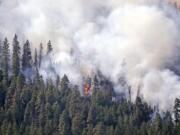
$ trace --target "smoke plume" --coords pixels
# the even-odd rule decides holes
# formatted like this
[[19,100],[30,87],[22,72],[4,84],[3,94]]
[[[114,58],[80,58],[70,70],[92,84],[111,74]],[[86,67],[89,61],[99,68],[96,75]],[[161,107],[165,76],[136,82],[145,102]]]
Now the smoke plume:
[[[41,72],[46,78],[49,74],[47,66],[53,66],[55,72],[60,75],[67,74],[72,82],[80,84],[83,76],[90,76],[98,71],[111,80],[114,84],[115,91],[119,93],[125,92],[129,85],[132,87],[132,96],[134,100],[140,86],[140,95],[149,103],[154,106],[158,106],[162,110],[172,110],[173,103],[176,97],[180,97],[180,61],[179,51],[180,45],[179,37],[180,33],[180,12],[167,2],[158,0],[128,0],[124,2],[124,0],[75,0],[52,0],[1,0],[0,5],[0,37],[12,37],[13,33],[17,33],[23,42],[27,37],[32,43],[32,47],[36,49],[40,42],[46,43],[50,38],[54,48],[54,52],[51,57],[52,62],[44,59]],[[121,86],[119,82],[120,78],[124,78],[128,86]]]

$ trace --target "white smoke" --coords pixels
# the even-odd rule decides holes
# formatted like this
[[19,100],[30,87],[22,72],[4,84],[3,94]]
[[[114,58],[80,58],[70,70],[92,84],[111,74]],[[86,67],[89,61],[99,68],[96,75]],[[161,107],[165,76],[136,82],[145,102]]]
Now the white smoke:
[[[161,110],[171,110],[174,101],[176,97],[180,97],[180,77],[171,69],[180,65],[175,64],[179,58],[177,52],[180,46],[179,41],[180,30],[179,26],[180,18],[179,12],[170,5],[164,1],[158,0],[128,0],[124,2],[124,0],[66,0],[67,1],[59,0],[2,0],[0,6],[0,31],[1,37],[6,36],[11,37],[16,32],[24,41],[26,36],[32,43],[33,47],[37,47],[40,42],[47,42],[47,40],[51,39],[54,49],[54,53],[51,64],[57,73],[61,75],[66,73],[73,83],[80,83],[83,75],[90,75],[98,71],[99,71],[113,82],[117,92],[123,92],[124,90],[119,84],[119,80],[122,76],[125,78],[128,84],[132,86],[132,96],[135,98],[139,86],[141,86],[140,94],[152,105],[158,105]],[[45,61],[41,71],[46,77],[49,73],[46,68],[48,61]]]

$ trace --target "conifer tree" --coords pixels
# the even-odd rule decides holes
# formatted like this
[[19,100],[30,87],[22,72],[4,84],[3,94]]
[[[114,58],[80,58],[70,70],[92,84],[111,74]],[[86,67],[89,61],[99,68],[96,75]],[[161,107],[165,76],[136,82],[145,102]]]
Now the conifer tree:
[[2,43],[0,39],[0,70],[2,67]]
[[157,135],[161,135],[162,133],[162,119],[159,113],[158,114],[157,112],[156,117],[153,124],[154,126],[154,133]]
[[82,123],[82,119],[79,113],[77,113],[72,120],[72,129],[71,127],[73,135],[81,135],[82,134],[82,130],[83,126]]
[[71,135],[70,124],[70,120],[68,114],[69,113],[65,110],[64,110],[60,117],[59,124],[59,131],[60,135]]
[[105,130],[105,128],[102,122],[100,122],[100,124],[99,122],[93,130],[94,134],[95,135],[104,135],[105,133],[104,128]]
[[65,74],[61,80],[61,83],[60,84],[61,90],[65,91],[66,90],[67,90],[69,84],[69,80],[67,76]]
[[32,59],[30,45],[29,41],[27,40],[23,47],[22,63],[22,70],[25,71],[27,69],[31,69],[32,65]]
[[[13,74],[18,77],[9,77],[9,61],[9,46],[7,38],[2,44],[2,58],[2,68],[0,71],[0,135],[68,135],[180,135],[180,99],[175,99],[174,110],[174,119],[171,118],[172,113],[168,112],[163,113],[166,115],[154,114],[157,112],[138,96],[134,103],[130,102],[127,97],[122,94],[120,100],[112,100],[114,92],[112,85],[101,76],[95,76],[92,82],[91,88],[93,89],[93,93],[87,97],[82,96],[79,90],[80,86],[74,85],[69,81],[68,76],[64,75],[61,79],[58,75],[55,79],[49,78],[45,82],[39,72],[29,84],[26,80],[28,77],[24,74],[27,72],[31,74],[31,70],[25,70],[31,68],[32,70],[41,66],[42,54],[42,43],[40,46],[39,54],[35,49],[34,63],[32,63],[31,53],[29,41],[25,43],[23,48],[22,69],[20,69],[19,61],[20,49],[16,34],[13,41],[12,64]],[[53,50],[50,42],[49,44],[49,53]],[[19,72],[23,69],[24,72]],[[155,115],[156,117],[151,117]]]
[[14,76],[18,76],[20,71],[20,48],[18,38],[16,34],[15,35],[13,41],[13,52],[12,56],[13,64],[12,62],[13,70],[13,74]]
[[51,53],[53,49],[52,46],[50,39],[47,45],[47,55]]
[[2,52],[2,64],[3,78],[4,85],[7,85],[8,84],[9,70],[9,59],[10,61],[9,56],[10,58],[9,49],[9,44],[7,39],[6,37],[3,43]]
[[39,61],[39,64],[38,65],[40,69],[41,65],[43,54],[43,44],[41,42],[39,50],[39,57],[38,55],[39,59],[38,57]]
[[38,65],[38,59],[37,50],[35,48],[34,61],[34,65],[37,71]]
[[176,125],[180,126],[180,99],[176,98],[175,101],[174,109],[174,113],[175,121]]

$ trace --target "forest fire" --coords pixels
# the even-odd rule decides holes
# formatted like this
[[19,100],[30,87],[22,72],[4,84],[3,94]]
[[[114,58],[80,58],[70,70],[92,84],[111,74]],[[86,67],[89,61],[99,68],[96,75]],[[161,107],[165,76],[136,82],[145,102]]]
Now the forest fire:
[[87,96],[90,94],[91,88],[91,79],[90,78],[86,80],[83,87],[84,91],[84,95]]
[[88,96],[90,92],[90,88],[91,88],[89,84],[87,82],[84,86],[84,95],[87,96]]

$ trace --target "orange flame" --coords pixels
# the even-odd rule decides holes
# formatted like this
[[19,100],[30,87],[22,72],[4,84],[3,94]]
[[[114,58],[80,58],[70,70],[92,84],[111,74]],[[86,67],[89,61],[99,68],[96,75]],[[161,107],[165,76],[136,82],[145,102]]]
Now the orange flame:
[[89,85],[91,84],[85,83],[84,88],[84,93],[87,97],[89,95],[91,86]]

